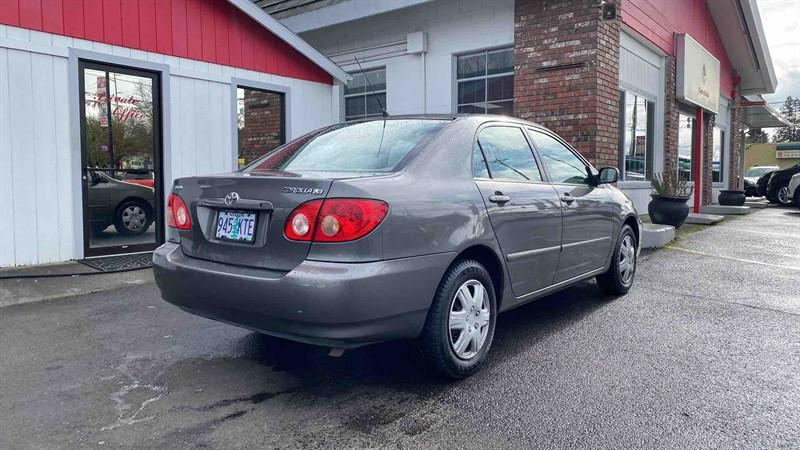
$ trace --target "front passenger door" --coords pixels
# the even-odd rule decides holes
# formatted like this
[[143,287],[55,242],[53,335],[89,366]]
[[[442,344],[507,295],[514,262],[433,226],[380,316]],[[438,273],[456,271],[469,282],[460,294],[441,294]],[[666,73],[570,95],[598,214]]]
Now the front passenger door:
[[527,129],[537,149],[552,182],[560,197],[563,221],[562,232],[562,249],[555,278],[556,283],[574,278],[603,267],[607,264],[613,241],[615,210],[605,186],[595,186],[590,167],[570,148],[552,135],[536,129]]
[[513,293],[518,297],[531,293],[551,285],[558,262],[561,240],[561,211],[558,195],[551,185],[544,181],[537,161],[521,127],[507,125],[491,125],[480,129],[473,151],[473,173],[475,181],[483,196],[490,220],[507,264]]

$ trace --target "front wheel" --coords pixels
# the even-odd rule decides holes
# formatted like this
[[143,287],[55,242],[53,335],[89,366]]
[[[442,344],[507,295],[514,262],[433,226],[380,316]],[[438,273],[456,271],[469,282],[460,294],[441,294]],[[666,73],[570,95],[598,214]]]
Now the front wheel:
[[777,190],[776,194],[776,198],[777,202],[783,206],[787,206],[791,205],[791,199],[789,195],[789,191],[788,184],[782,186]]
[[421,351],[429,366],[438,374],[446,378],[455,379],[466,378],[479,370],[486,360],[489,349],[492,343],[497,314],[495,293],[490,275],[480,262],[472,260],[464,260],[457,263],[446,272],[438,288],[419,341]]
[[636,271],[637,245],[635,234],[629,225],[624,225],[621,231],[617,242],[609,269],[604,273],[600,275],[596,278],[599,287],[602,292],[607,295],[619,296],[627,294],[633,283]]

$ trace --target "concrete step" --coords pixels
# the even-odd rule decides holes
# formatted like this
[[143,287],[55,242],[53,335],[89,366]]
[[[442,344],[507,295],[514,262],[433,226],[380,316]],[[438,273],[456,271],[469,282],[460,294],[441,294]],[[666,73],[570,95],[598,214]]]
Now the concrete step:
[[748,206],[734,206],[712,205],[707,205],[702,208],[702,213],[708,214],[721,215],[746,215],[751,213],[752,209]]
[[765,200],[761,201],[746,201],[744,206],[748,206],[752,209],[764,209],[769,207],[769,202]]
[[715,224],[724,220],[724,216],[718,215],[699,213],[690,213],[686,219],[685,223],[706,225],[710,225]]
[[673,226],[669,225],[663,225],[648,223],[643,224],[642,237],[642,248],[663,248],[673,240],[675,236],[675,230]]

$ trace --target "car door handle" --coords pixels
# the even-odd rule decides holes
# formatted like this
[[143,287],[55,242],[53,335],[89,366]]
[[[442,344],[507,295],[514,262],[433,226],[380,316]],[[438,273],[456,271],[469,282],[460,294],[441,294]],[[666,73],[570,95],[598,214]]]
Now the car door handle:
[[560,197],[561,201],[569,205],[573,203],[576,199],[577,198],[573,197],[568,193],[565,193]]
[[501,193],[497,193],[493,195],[490,195],[488,198],[490,202],[495,203],[502,204],[510,201],[510,197]]

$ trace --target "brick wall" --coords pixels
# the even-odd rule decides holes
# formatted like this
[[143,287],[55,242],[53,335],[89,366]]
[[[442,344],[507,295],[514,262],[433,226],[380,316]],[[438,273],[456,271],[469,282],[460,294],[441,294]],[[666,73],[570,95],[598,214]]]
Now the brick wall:
[[620,23],[602,21],[597,3],[589,0],[515,0],[515,75],[514,84],[516,116],[539,123],[553,130],[569,142],[597,166],[618,166],[619,57],[620,35]]
[[740,169],[740,161],[744,158],[742,138],[741,107],[741,97],[737,91],[730,106],[730,157],[728,163],[728,189],[740,189],[739,181],[741,174],[739,173]]
[[283,143],[282,104],[283,99],[282,94],[244,89],[244,107],[243,122],[239,123],[244,125],[239,131],[239,158],[248,163]]
[[664,136],[664,163],[663,167],[664,173],[675,174],[677,171],[678,149],[679,122],[679,108],[676,99],[676,65],[675,58],[671,56],[666,56],[665,91],[665,113]]

